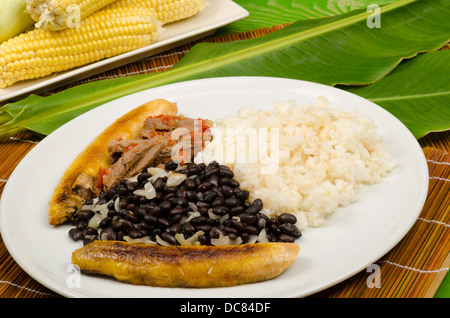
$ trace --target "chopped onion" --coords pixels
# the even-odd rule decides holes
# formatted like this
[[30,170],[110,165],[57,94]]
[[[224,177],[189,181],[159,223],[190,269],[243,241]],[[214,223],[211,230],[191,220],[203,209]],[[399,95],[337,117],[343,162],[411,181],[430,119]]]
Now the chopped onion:
[[88,227],[91,227],[96,229],[98,228],[100,223],[105,217],[100,213],[95,213],[93,217],[89,220]]
[[188,206],[193,210],[191,211],[198,212],[198,208],[196,204],[193,202],[189,201],[188,204]]
[[188,217],[181,220],[180,219],[180,224],[183,224],[189,222],[194,218],[202,215],[197,211],[196,212],[192,212],[188,213],[189,216]]
[[269,242],[266,231],[265,229],[262,229],[259,234],[257,240],[257,242],[262,243],[264,243]]
[[240,245],[243,241],[240,236],[235,239],[230,239],[229,236],[223,236],[221,233],[218,239],[211,239],[211,244],[216,246],[223,245]]
[[164,174],[165,175],[167,175],[167,173],[164,169],[155,167],[149,167],[147,170],[152,176]]
[[257,243],[256,242],[258,238],[258,235],[249,235],[249,237],[246,243],[249,244]]
[[170,172],[166,183],[167,186],[177,186],[179,185],[186,180],[187,176],[184,174],[172,172]]
[[151,240],[149,236],[147,236],[140,238],[133,239],[128,236],[124,236],[123,238],[126,242],[140,244],[144,244],[157,245],[157,243]]
[[[218,215],[217,215],[212,212],[212,208],[211,208],[209,209],[208,210],[208,215],[211,219],[216,220],[217,220],[222,216]],[[221,221],[220,223],[222,223]]]
[[156,197],[156,191],[151,182],[147,182],[144,186],[144,189],[139,189],[134,191],[133,194],[146,197],[146,199],[150,200]]
[[157,234],[156,237],[156,242],[161,245],[164,246],[171,246],[173,245],[169,243],[160,238]]
[[200,243],[198,240],[198,238],[199,236],[204,234],[204,232],[202,231],[197,231],[197,232],[193,234],[193,235],[186,239],[185,239],[183,234],[181,233],[179,233],[175,234],[175,237],[180,244],[181,245],[185,246],[188,245],[200,245]]
[[117,212],[119,211],[120,207],[120,196],[118,196],[115,201],[114,203],[114,207]]

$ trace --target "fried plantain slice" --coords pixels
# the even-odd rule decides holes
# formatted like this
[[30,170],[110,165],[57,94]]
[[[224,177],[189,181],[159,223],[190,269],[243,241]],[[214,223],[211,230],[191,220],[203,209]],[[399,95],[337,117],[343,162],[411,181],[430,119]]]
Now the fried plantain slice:
[[203,245],[199,246],[164,246],[145,244],[138,244],[119,241],[94,241],[74,251],[72,255],[72,263],[79,266],[82,272],[105,275],[126,283],[162,287],[183,287],[200,288],[233,286],[264,281],[280,275],[296,258],[300,249],[299,245],[292,243],[284,243],[276,242],[234,245],[212,246]]

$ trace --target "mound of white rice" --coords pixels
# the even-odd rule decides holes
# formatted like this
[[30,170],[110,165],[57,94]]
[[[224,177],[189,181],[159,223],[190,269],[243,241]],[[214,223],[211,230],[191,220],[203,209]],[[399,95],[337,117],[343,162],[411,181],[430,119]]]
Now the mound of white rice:
[[377,135],[377,128],[369,117],[360,115],[357,111],[343,111],[329,106],[325,98],[319,97],[316,103],[306,106],[297,105],[295,101],[276,102],[271,112],[248,107],[241,108],[235,116],[228,116],[218,120],[213,130],[214,140],[207,143],[202,153],[196,157],[196,162],[209,162],[214,160],[231,167],[242,187],[251,192],[250,201],[260,197],[264,203],[264,213],[275,216],[285,212],[297,215],[297,226],[301,228],[321,226],[338,207],[347,205],[356,200],[360,187],[364,184],[378,183],[393,168],[394,164],[386,150],[383,142]]

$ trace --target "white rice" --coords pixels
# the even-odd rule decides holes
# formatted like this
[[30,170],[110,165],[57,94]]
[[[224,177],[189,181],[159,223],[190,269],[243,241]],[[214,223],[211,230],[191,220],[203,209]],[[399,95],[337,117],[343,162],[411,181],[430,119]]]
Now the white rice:
[[[202,153],[196,157],[195,162],[209,162],[215,160],[232,168],[238,181],[251,193],[250,200],[261,198],[264,204],[263,212],[271,216],[276,216],[282,213],[292,213],[298,218],[297,226],[302,229],[324,225],[328,216],[340,206],[345,206],[357,200],[358,192],[363,184],[373,184],[381,181],[393,167],[394,163],[387,151],[382,140],[377,134],[377,128],[370,117],[361,115],[356,111],[344,111],[329,107],[328,102],[325,98],[319,97],[316,103],[306,106],[300,106],[294,101],[276,102],[272,111],[268,112],[250,107],[242,107],[235,116],[228,116],[217,120],[213,131],[214,139],[207,143]],[[238,144],[236,136],[247,136],[247,141],[252,140],[256,131],[258,142],[264,141],[267,149],[261,147],[261,143],[254,149],[255,143],[249,142]],[[267,136],[260,133],[267,130]],[[237,135],[230,134],[233,130]]]

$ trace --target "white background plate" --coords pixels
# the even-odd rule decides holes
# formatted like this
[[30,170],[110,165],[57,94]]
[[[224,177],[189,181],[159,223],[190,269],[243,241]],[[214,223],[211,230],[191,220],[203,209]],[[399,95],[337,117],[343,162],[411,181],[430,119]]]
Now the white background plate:
[[212,34],[219,28],[248,16],[249,12],[230,0],[214,0],[209,2],[204,11],[190,18],[165,25],[159,41],[145,47],[113,57],[96,62],[71,70],[50,75],[43,78],[16,83],[9,87],[0,89],[0,102],[6,101],[33,92],[38,92],[61,86],[67,83],[71,83],[101,72],[107,71],[132,62],[179,46],[207,36]]
[[[68,297],[288,297],[306,296],[331,286],[361,271],[384,255],[401,240],[416,220],[425,202],[428,186],[428,170],[423,152],[413,136],[402,123],[383,109],[369,101],[339,89],[308,82],[276,78],[252,77],[236,77],[199,80],[179,83],[143,91],[108,103],[82,115],[58,129],[40,142],[19,164],[10,177],[2,196],[0,214],[0,228],[3,239],[12,256],[22,268],[38,281],[56,292]],[[233,114],[242,106],[252,106],[271,110],[273,101],[296,99],[300,105],[314,101],[318,95],[328,98],[330,106],[348,110],[356,109],[372,118],[376,124],[389,152],[399,164],[381,183],[363,188],[358,201],[344,208],[339,208],[322,227],[305,229],[298,242],[301,248],[298,257],[290,267],[278,277],[265,282],[227,288],[203,289],[157,288],[120,283],[110,279],[81,275],[81,288],[68,288],[67,281],[72,273],[66,271],[70,264],[71,253],[82,244],[71,240],[67,234],[70,226],[50,227],[47,222],[48,201],[60,177],[79,152],[106,127],[120,116],[135,107],[155,98],[165,98],[178,104],[180,113],[190,116],[214,119]]]

